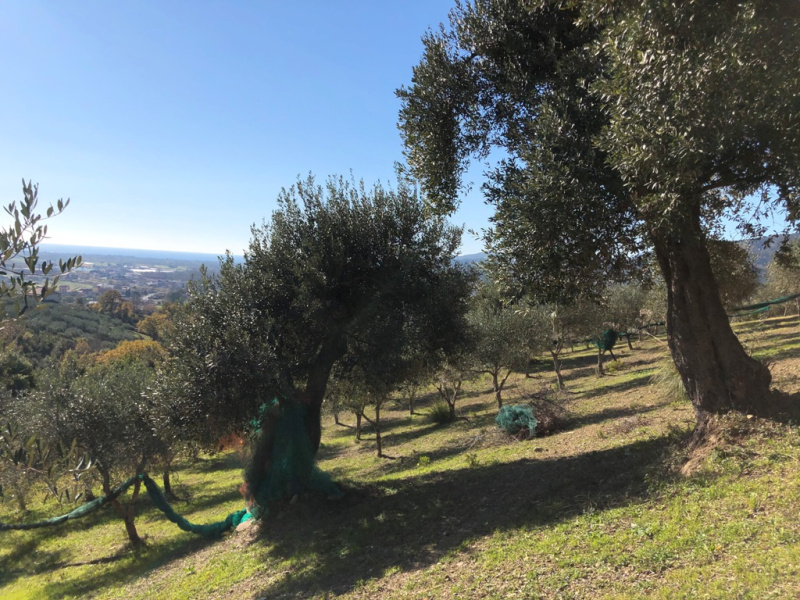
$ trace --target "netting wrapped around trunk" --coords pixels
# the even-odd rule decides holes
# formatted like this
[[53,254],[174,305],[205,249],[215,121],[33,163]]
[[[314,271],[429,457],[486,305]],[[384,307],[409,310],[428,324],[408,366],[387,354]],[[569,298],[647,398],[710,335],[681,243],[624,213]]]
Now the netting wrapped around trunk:
[[317,467],[313,447],[306,428],[306,407],[299,402],[288,400],[280,402],[276,399],[261,410],[261,424],[251,461],[245,472],[245,493],[248,503],[248,509],[253,516],[260,517],[265,515],[269,504],[281,498],[290,497],[308,490],[319,491],[331,497],[340,497],[342,493],[329,476]]

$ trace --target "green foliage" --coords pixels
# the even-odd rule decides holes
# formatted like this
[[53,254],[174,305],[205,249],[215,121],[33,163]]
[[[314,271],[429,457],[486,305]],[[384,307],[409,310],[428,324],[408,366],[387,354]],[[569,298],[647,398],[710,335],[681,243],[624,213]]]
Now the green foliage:
[[[56,497],[65,486],[58,479],[65,472],[72,473],[71,489],[90,492],[93,484],[99,481],[104,493],[110,493],[112,486],[136,473],[141,473],[169,451],[175,440],[176,429],[165,426],[170,413],[169,398],[152,393],[156,378],[156,359],[146,347],[143,352],[137,348],[113,351],[94,361],[92,356],[68,352],[60,363],[40,371],[36,388],[25,395],[7,400],[5,415],[26,436],[34,437],[46,449],[72,448],[73,452],[55,464],[57,468],[37,468],[38,473],[47,473],[48,488]],[[125,521],[131,543],[141,543],[133,525],[135,516],[135,497],[140,489],[137,482],[131,503],[114,502],[115,507]],[[79,466],[69,465],[70,469],[65,471],[64,460],[77,461],[76,456],[83,459]],[[59,456],[64,453],[51,452],[51,456]],[[156,342],[142,342],[152,345]]]
[[428,414],[432,422],[438,425],[445,425],[455,421],[455,414],[451,409],[450,405],[444,401],[440,400],[435,402],[429,409]]
[[0,384],[5,390],[13,395],[18,394],[33,387],[35,383],[34,369],[33,365],[29,360],[12,349],[5,348],[0,351]]
[[136,328],[137,332],[147,336],[156,341],[163,341],[167,339],[173,327],[173,320],[175,313],[178,309],[177,305],[170,303],[165,303],[155,312],[145,317],[138,322]]
[[[798,12],[794,2],[753,0],[726,6],[722,11],[708,4],[646,2],[629,4],[624,10],[600,17],[604,25],[599,48],[609,59],[609,77],[597,80],[596,90],[607,104],[611,119],[601,138],[601,144],[608,152],[610,161],[632,189],[642,192],[635,202],[650,226],[669,227],[700,199],[707,219],[713,219],[727,209],[741,215],[743,211],[738,199],[767,185],[776,185],[774,196],[764,195],[765,206],[782,204],[793,217],[797,208],[798,146],[796,136],[799,116],[796,103],[800,82],[796,67],[800,58]],[[589,2],[590,9],[602,6],[603,2]]]
[[778,194],[763,197],[767,205],[779,202],[795,213],[799,145],[791,132],[798,129],[798,28],[790,0],[775,3],[753,0],[721,11],[709,5],[644,2],[615,7],[606,1],[524,3],[504,0],[484,0],[456,5],[449,25],[424,36],[425,56],[415,68],[411,87],[398,90],[402,103],[400,122],[410,166],[436,204],[447,212],[454,208],[464,167],[471,155],[485,156],[493,146],[500,146],[511,158],[500,162],[485,190],[496,211],[488,238],[496,270],[545,300],[601,291],[607,278],[624,271],[640,246],[639,223],[651,228],[669,227],[675,215],[685,215],[698,200],[711,223],[724,211],[743,214],[738,198],[765,185],[776,185]]
[[91,467],[91,462],[81,455],[79,449],[75,443],[67,445],[31,433],[35,428],[6,423],[0,433],[0,492],[4,489],[14,494],[18,506],[21,511],[27,511],[26,499],[31,488],[37,483],[60,504],[79,500],[83,495],[79,484],[81,476]]
[[[68,205],[69,201],[58,200],[55,207],[51,205],[47,208],[44,216],[36,212],[38,204],[38,186],[23,180],[22,185],[23,198],[18,205],[15,201],[4,207],[6,214],[13,218],[13,224],[7,228],[0,229],[0,277],[0,298],[14,298],[19,314],[42,301],[54,290],[60,275],[80,266],[82,261],[80,256],[70,258],[65,261],[59,260],[55,276],[50,280],[55,264],[51,261],[39,261],[39,245],[47,236],[47,226],[44,221],[60,214]],[[20,258],[24,266],[17,267],[13,260]],[[34,280],[36,276],[40,281]]]
[[[767,288],[770,299],[778,297],[800,293],[800,240],[794,240],[783,243],[767,267]],[[800,310],[800,301],[796,304]]]
[[637,245],[635,212],[618,173],[606,166],[606,154],[596,148],[593,139],[608,121],[603,106],[585,85],[603,74],[603,61],[586,50],[599,33],[595,27],[574,27],[580,11],[554,2],[535,4],[483,0],[473,4],[459,3],[450,15],[450,26],[424,36],[425,56],[415,68],[411,87],[397,91],[402,101],[400,125],[410,166],[437,207],[449,212],[455,205],[462,174],[471,155],[485,156],[497,145],[510,157],[500,162],[484,189],[487,200],[495,206],[493,225],[487,234],[492,270],[511,287],[534,295],[541,301],[567,301],[578,295],[596,296],[610,277],[619,277],[631,267]]
[[504,302],[496,286],[485,280],[479,285],[477,293],[473,296],[471,306],[467,317],[474,339],[471,352],[476,371],[491,374],[498,407],[502,406],[502,391],[508,377],[512,371],[525,371],[532,354],[542,350],[541,335],[537,336],[537,328],[541,329],[541,324],[537,319],[538,313],[525,310],[523,306],[518,306]]
[[626,283],[610,285],[604,294],[605,308],[605,322],[609,323],[615,330],[622,332],[633,332],[642,322],[642,312],[645,306],[647,291],[644,286],[636,283]]
[[189,287],[189,299],[176,318],[176,326],[168,344],[177,358],[174,362],[188,420],[223,427],[247,423],[263,402],[273,399],[302,397],[317,418],[332,367],[340,359],[351,364],[367,361],[365,373],[383,365],[381,379],[388,387],[403,379],[397,358],[410,354],[411,341],[426,356],[451,346],[461,335],[471,276],[451,262],[460,240],[460,230],[428,216],[415,190],[405,181],[395,191],[332,178],[322,187],[311,177],[282,192],[270,223],[252,230],[253,238],[243,263],[235,264],[231,256],[222,261],[218,277],[205,276]]
[[[607,0],[561,1],[480,0],[456,4],[448,24],[424,36],[425,50],[409,88],[401,89],[400,125],[410,166],[440,211],[451,212],[457,203],[461,177],[471,157],[486,158],[496,147],[504,157],[490,173],[483,192],[496,209],[487,237],[492,271],[516,297],[526,293],[537,300],[565,302],[580,297],[597,298],[611,281],[628,279],[647,265],[648,251],[652,250],[667,282],[671,348],[698,407],[708,412],[742,408],[769,394],[770,372],[749,360],[733,335],[716,292],[706,240],[724,217],[738,219],[745,232],[758,233],[761,219],[773,210],[785,211],[791,223],[800,218],[800,139],[800,116],[796,98],[800,96],[800,15],[793,0],[751,0],[718,7],[709,3],[648,1],[618,4]],[[686,341],[695,335],[727,348],[719,362]],[[753,193],[762,195],[752,217],[745,198]],[[732,385],[733,378],[744,378],[743,385]]]
[[135,324],[140,320],[141,316],[131,301],[125,301],[119,291],[112,289],[104,292],[99,297],[95,308],[101,313],[122,321],[129,324]]
[[81,339],[85,340],[91,350],[111,349],[124,340],[135,340],[140,338],[131,327],[117,319],[73,304],[54,304],[46,302],[33,311],[29,311],[14,321],[4,323],[2,337],[5,343],[16,347],[17,351],[35,364],[42,364],[47,357],[60,358],[67,349],[76,345]]
[[712,268],[722,302],[724,307],[728,310],[747,301],[755,293],[759,286],[758,274],[752,257],[747,247],[735,242],[720,240],[709,240],[708,245]]

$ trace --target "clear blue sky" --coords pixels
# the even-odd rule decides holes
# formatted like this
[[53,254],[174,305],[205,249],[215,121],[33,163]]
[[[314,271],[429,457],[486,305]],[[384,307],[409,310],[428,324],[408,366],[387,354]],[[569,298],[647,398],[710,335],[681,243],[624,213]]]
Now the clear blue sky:
[[[132,2],[0,0],[0,57],[0,200],[4,204],[19,198],[21,177],[39,182],[41,202],[71,197],[70,208],[50,225],[52,243],[220,253],[228,249],[238,255],[248,243],[251,223],[259,224],[272,213],[278,191],[311,171],[319,177],[351,172],[368,183],[393,179],[393,162],[402,159],[402,146],[396,124],[399,105],[393,90],[410,81],[412,66],[421,59],[421,34],[446,19],[452,0],[375,0],[222,2],[202,1],[142,1]],[[476,189],[465,201],[453,221],[477,229],[485,226],[490,213]],[[462,253],[479,252],[481,244],[465,233]]]

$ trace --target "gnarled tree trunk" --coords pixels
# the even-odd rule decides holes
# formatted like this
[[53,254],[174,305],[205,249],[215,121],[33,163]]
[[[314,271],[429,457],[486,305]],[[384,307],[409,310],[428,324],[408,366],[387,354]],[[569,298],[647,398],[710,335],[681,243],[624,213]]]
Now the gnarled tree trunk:
[[767,367],[747,354],[732,329],[720,299],[700,223],[699,202],[694,211],[677,224],[672,223],[669,232],[650,231],[657,258],[667,285],[667,339],[673,358],[701,422],[711,413],[721,413],[731,410],[761,414],[769,413],[771,376]]

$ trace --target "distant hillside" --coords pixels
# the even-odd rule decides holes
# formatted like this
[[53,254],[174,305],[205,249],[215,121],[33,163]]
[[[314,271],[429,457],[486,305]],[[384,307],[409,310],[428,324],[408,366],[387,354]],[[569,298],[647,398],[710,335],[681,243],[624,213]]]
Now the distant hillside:
[[[740,243],[748,248],[753,258],[756,267],[762,280],[766,279],[766,268],[771,261],[783,238],[773,239],[769,246],[765,246],[770,238],[764,237],[750,240],[743,240]],[[790,240],[796,240],[800,235],[794,234],[789,236]]]
[[[114,348],[121,340],[133,340],[142,338],[132,326],[112,317],[73,303],[63,304],[46,302],[34,309],[29,310],[20,317],[6,320],[0,330],[0,341],[7,343],[15,343],[28,358],[36,363],[52,355],[58,357],[67,349],[73,347],[79,339],[85,339],[92,351]],[[12,315],[11,303],[7,302],[7,315]]]
[[455,263],[466,264],[470,264],[483,262],[487,257],[486,253],[481,252],[472,254],[461,255],[455,258]]

